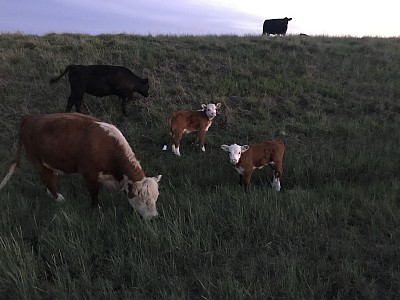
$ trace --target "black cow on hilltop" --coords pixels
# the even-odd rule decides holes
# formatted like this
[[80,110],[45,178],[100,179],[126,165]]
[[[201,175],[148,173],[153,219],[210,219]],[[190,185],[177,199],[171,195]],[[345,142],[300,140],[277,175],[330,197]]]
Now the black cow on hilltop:
[[268,35],[272,34],[277,35],[285,35],[287,30],[288,24],[288,22],[293,19],[292,18],[288,18],[286,17],[282,19],[268,19],[264,21],[263,28],[263,35],[268,34]]
[[133,93],[137,92],[145,97],[149,97],[149,83],[147,78],[143,79],[135,74],[130,70],[121,66],[99,65],[91,65],[87,66],[83,65],[68,65],[64,71],[58,76],[50,79],[50,83],[53,83],[57,81],[67,73],[69,80],[71,89],[71,93],[68,99],[66,111],[70,112],[73,106],[75,106],[76,111],[80,113],[81,109],[82,99],[85,92],[92,95],[100,97],[104,96],[115,95],[119,96],[122,100],[122,113],[127,116],[126,108],[126,104],[128,101],[133,99]]

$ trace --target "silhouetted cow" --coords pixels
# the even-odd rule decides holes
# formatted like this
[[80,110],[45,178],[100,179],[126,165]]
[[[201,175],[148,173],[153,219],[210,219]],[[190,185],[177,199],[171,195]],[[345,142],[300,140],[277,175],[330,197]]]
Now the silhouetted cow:
[[288,22],[293,19],[292,18],[288,18],[286,17],[282,19],[269,19],[264,21],[263,28],[263,35],[268,34],[268,35],[272,34],[279,35],[285,35],[287,30],[288,24]]
[[57,81],[67,73],[69,80],[71,89],[71,93],[68,99],[66,111],[69,113],[74,105],[76,110],[79,113],[81,110],[82,99],[85,92],[98,97],[113,95],[119,96],[122,100],[122,111],[124,115],[127,115],[126,108],[126,104],[129,100],[133,100],[133,93],[137,92],[145,97],[149,97],[149,83],[147,78],[143,79],[135,74],[127,68],[121,66],[99,65],[91,65],[87,66],[81,65],[68,65],[64,71],[58,76],[50,79],[50,83],[53,83]]

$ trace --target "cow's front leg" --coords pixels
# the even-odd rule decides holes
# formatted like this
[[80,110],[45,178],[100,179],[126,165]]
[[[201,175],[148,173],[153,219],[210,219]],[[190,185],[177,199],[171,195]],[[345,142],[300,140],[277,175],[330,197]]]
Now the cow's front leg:
[[199,130],[198,133],[197,138],[197,142],[203,152],[205,152],[205,145],[204,147],[205,141],[205,131],[203,130]]
[[246,169],[243,174],[242,181],[242,186],[243,184],[246,189],[249,187],[252,174],[253,170],[251,169]]
[[56,182],[56,178],[53,170],[48,169],[47,167],[43,166],[39,167],[39,173],[42,181],[46,187],[47,188],[47,192],[54,200],[58,202],[62,202],[65,201],[63,195],[59,193]]
[[239,174],[239,185],[243,186],[244,184],[243,178],[243,174]]
[[98,197],[100,186],[100,184],[98,180],[98,175],[96,174],[85,174],[84,177],[85,182],[88,190],[91,197],[91,202],[92,208],[100,208],[99,203]]

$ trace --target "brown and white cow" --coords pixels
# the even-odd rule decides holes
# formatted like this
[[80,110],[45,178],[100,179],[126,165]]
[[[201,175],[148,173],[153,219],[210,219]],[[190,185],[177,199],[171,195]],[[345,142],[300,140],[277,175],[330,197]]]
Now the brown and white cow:
[[285,148],[283,143],[280,141],[275,140],[271,141],[266,141],[261,143],[241,146],[236,144],[228,145],[222,145],[221,148],[225,151],[229,153],[230,162],[235,165],[236,169],[240,176],[239,184],[249,187],[251,177],[254,169],[258,168],[259,169],[267,165],[272,166],[274,178],[271,184],[276,191],[280,191],[281,187],[280,181],[282,174],[282,165],[284,152]]
[[[217,109],[221,108],[221,103],[214,104],[210,103],[206,105],[202,103],[202,109],[197,111],[179,111],[171,113],[168,119],[168,123],[172,140],[171,142],[172,152],[180,157],[180,150],[179,150],[181,138],[184,133],[189,133],[197,130],[197,135],[196,144],[200,144],[199,145],[204,153],[205,149],[204,145],[205,141],[205,134],[208,130],[211,125],[213,120],[217,114]],[[163,150],[166,150],[166,146],[164,146]]]
[[0,185],[0,190],[4,187],[20,163],[22,148],[24,148],[27,157],[37,172],[48,191],[56,201],[64,201],[64,197],[60,194],[56,184],[56,175],[67,173],[78,173],[82,175],[91,196],[92,206],[98,207],[98,195],[101,184],[127,192],[129,204],[145,219],[150,219],[157,216],[156,202],[159,195],[158,186],[161,175],[154,177],[146,177],[137,158],[121,132],[113,125],[102,122],[95,118],[78,113],[57,113],[59,114],[27,115],[22,117],[19,130],[19,139],[16,157],[11,165],[8,173]]

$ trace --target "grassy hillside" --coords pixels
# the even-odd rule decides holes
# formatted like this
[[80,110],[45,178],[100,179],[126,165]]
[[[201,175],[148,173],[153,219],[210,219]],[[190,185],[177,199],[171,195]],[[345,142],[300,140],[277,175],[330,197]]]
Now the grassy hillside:
[[[85,94],[83,110],[120,128],[140,160],[147,176],[163,174],[158,205],[159,219],[148,222],[142,221],[130,206],[122,193],[103,189],[100,195],[102,213],[92,212],[88,195],[79,176],[64,176],[59,179],[59,185],[67,203],[59,204],[49,199],[38,177],[25,159],[10,182],[0,193],[0,294],[2,298],[89,299],[119,298],[144,299],[392,299],[400,298],[400,183],[399,179],[400,117],[400,39],[289,36],[283,37],[239,36],[159,36],[50,34],[45,36],[0,34],[0,176],[4,176],[9,162],[14,156],[17,127],[20,116],[29,113],[64,112],[70,86],[65,78],[50,87],[49,80],[70,64],[109,64],[126,66],[140,76],[149,78],[151,96],[128,104],[128,117],[122,116],[119,100],[115,97],[96,98]],[[225,143],[247,144],[274,138],[284,141],[286,146],[282,191],[277,194],[270,186],[272,171],[266,168],[254,172],[250,189],[246,193],[238,184],[238,176],[219,146]],[[194,135],[185,135],[181,149],[182,158],[160,150],[169,138],[165,120],[170,112],[181,109],[196,110],[209,101],[222,103],[222,109],[206,136],[206,153],[193,147]]]

